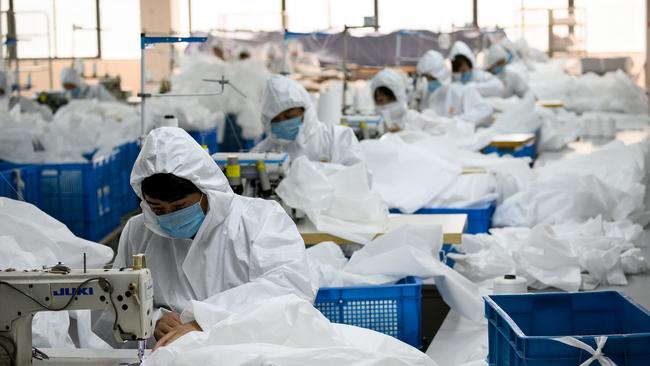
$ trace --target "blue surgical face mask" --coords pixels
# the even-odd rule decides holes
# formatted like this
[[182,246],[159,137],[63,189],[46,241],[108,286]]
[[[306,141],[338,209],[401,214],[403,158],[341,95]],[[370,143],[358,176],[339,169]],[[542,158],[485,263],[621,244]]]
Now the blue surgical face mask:
[[297,138],[300,128],[302,121],[302,116],[298,116],[290,119],[279,122],[271,122],[271,132],[276,138],[289,141],[293,141]]
[[497,65],[499,66],[495,66],[492,68],[492,72],[494,75],[498,75],[502,73],[505,69],[505,65]]
[[513,54],[509,52],[507,52],[506,62],[510,64],[513,59]]
[[75,87],[70,93],[70,94],[73,98],[77,98],[79,97],[81,92],[81,88],[79,87]]
[[157,223],[163,231],[165,233],[173,238],[182,239],[189,239],[194,237],[205,219],[205,214],[201,206],[202,197],[198,202],[188,207],[166,214],[156,216]]
[[430,80],[432,81],[428,81],[427,85],[428,93],[432,93],[440,87],[442,86],[442,83],[438,80]]
[[453,80],[457,82],[460,82],[464,84],[470,81],[472,76],[472,71],[465,71],[467,72],[459,73],[453,73],[452,76]]

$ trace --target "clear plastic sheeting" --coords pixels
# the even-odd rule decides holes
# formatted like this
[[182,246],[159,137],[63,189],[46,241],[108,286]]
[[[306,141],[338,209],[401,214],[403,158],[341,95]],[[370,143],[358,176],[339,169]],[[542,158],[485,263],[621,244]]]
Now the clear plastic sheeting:
[[[111,248],[76,237],[63,224],[49,216],[31,204],[0,197],[0,258],[0,270],[11,268],[22,270],[39,269],[43,266],[54,266],[60,261],[71,268],[83,268],[83,253],[87,253],[87,268],[101,268],[113,258],[113,252]],[[37,347],[58,348],[75,348],[75,344],[68,334],[71,316],[77,320],[77,329],[75,333],[79,335],[79,347],[111,348],[90,331],[90,311],[39,312],[35,314],[32,326],[33,334],[33,345]]]
[[465,235],[463,239],[465,254],[449,254],[456,262],[455,269],[474,282],[482,282],[507,274],[516,274],[527,278],[531,287],[541,289],[551,287],[567,291],[590,290],[600,285],[627,285],[626,274],[635,274],[648,271],[650,263],[647,246],[644,241],[642,226],[626,221],[606,222],[600,216],[582,223],[553,225],[541,224],[531,228],[514,228],[492,229],[491,234]]
[[347,167],[338,164],[311,162],[305,155],[296,159],[292,164],[287,176],[283,179],[276,191],[284,203],[293,208],[303,210],[315,226],[319,230],[353,240],[360,243],[365,243],[377,232],[382,232],[388,222],[388,209],[377,192],[371,190],[366,166],[363,162]]
[[143,366],[174,366],[200,364],[207,366],[309,365],[318,366],[342,365],[375,366],[433,366],[437,365],[433,360],[418,350],[389,336],[369,330],[352,326],[332,323],[308,302],[293,295],[288,295],[268,300],[262,303],[250,304],[232,313],[216,307],[212,311],[222,320],[203,332],[190,332],[170,345],[154,352],[143,362]]

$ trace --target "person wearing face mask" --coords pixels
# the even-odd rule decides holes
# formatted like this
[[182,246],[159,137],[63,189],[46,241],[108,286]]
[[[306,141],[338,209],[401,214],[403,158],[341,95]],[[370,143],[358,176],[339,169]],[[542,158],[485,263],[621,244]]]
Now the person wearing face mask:
[[450,118],[455,118],[480,127],[491,123],[493,112],[491,106],[484,100],[475,88],[458,83],[449,83],[449,72],[443,56],[438,51],[430,50],[424,54],[418,62],[416,69],[420,85],[426,85],[426,88],[422,87],[420,108],[423,112],[432,111],[437,115]]
[[503,47],[498,44],[493,44],[488,50],[486,60],[486,69],[499,78],[504,85],[504,91],[502,95],[503,98],[508,98],[515,95],[522,99],[529,90],[528,84],[525,81],[519,74],[508,69],[508,65],[510,57],[507,51]]
[[102,84],[91,85],[87,85],[76,70],[72,68],[63,68],[61,75],[61,83],[65,93],[65,96],[69,99],[96,99],[102,101],[116,101],[116,99]]
[[[113,268],[131,267],[133,254],[144,253],[153,278],[154,290],[154,334],[158,346],[167,345],[186,333],[210,328],[215,320],[205,316],[202,309],[215,305],[225,311],[234,311],[246,305],[291,293],[309,301],[314,299],[303,241],[295,225],[280,205],[275,201],[244,197],[233,193],[226,178],[213,159],[181,128],[163,127],[154,130],[147,136],[131,173],[131,185],[141,200],[142,214],[132,217],[127,223],[122,233]],[[101,327],[110,316],[108,311],[93,328],[105,340],[110,341],[110,327]]]
[[456,41],[452,47],[449,55],[452,65],[452,75],[453,81],[474,87],[482,97],[501,97],[504,87],[500,80],[488,72],[475,68],[476,63],[474,54],[469,47],[461,41]]
[[8,81],[7,74],[4,72],[0,72],[0,111],[4,111],[6,112],[14,108],[19,105],[21,113],[28,114],[36,113],[41,115],[42,118],[47,121],[51,121],[53,117],[53,113],[47,106],[40,104],[36,101],[19,95],[11,95],[11,88]]
[[385,69],[375,75],[371,80],[370,87],[375,105],[376,109],[381,115],[383,120],[382,124],[385,131],[393,133],[399,132],[403,130],[416,130],[427,132],[433,134],[441,134],[445,132],[443,125],[444,123],[439,116],[429,116],[407,107],[406,82],[405,78],[395,70]]
[[253,148],[251,152],[285,152],[289,154],[290,159],[294,160],[301,156],[305,156],[312,161],[336,163],[348,166],[364,161],[360,145],[353,131],[347,127],[327,124],[319,121],[310,96],[304,88],[295,81],[284,76],[274,75],[267,82],[264,93],[261,118],[266,131],[267,137]]

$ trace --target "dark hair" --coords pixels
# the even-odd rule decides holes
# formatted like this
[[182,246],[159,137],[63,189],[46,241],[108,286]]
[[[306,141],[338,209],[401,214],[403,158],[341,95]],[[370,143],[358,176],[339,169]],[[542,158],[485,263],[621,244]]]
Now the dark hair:
[[168,202],[173,202],[184,198],[191,194],[201,192],[191,181],[181,178],[169,173],[157,173],[146,178],[142,181],[141,188],[143,194],[150,198]]
[[387,87],[383,86],[379,86],[381,87],[376,88],[374,93],[373,98],[379,93],[380,94],[382,94],[389,98],[393,100],[395,100],[397,99],[395,95],[392,90]]
[[470,68],[474,68],[470,60],[466,57],[462,55],[456,55],[452,61],[452,72],[458,72],[462,64],[462,63],[466,63]]

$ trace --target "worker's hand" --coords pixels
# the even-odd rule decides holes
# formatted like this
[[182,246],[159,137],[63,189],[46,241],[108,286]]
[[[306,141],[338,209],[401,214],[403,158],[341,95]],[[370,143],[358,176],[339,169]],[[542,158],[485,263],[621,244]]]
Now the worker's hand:
[[159,340],[174,329],[179,326],[183,325],[179,314],[175,312],[169,312],[161,317],[156,324],[154,335],[157,341]]
[[182,336],[190,332],[197,331],[202,331],[202,329],[195,320],[191,322],[175,327],[172,331],[167,333],[160,339],[159,339],[154,348],[154,351],[161,347],[167,346]]

